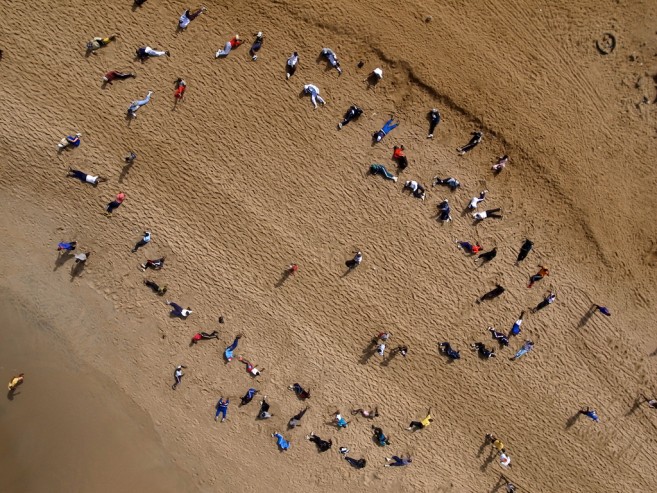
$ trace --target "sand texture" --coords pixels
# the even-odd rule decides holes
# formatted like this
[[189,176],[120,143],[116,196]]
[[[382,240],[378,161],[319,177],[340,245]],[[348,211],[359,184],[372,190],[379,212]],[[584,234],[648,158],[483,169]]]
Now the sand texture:
[[[134,11],[127,0],[108,2],[34,0],[25,16],[23,2],[5,1],[1,47],[0,202],[3,282],[25,298],[34,293],[49,303],[31,303],[80,361],[103,373],[150,417],[163,446],[201,491],[358,491],[501,492],[502,471],[527,492],[627,492],[656,490],[657,413],[634,402],[639,394],[656,392],[657,348],[654,327],[657,264],[655,138],[656,13],[648,1],[374,1],[314,3],[290,1],[205,2],[209,9],[180,34],[175,30],[184,2],[150,0]],[[472,341],[494,346],[486,326],[507,332],[521,311],[534,307],[551,288],[558,300],[545,310],[525,316],[522,335],[486,362],[467,349]],[[371,442],[370,421],[358,417],[340,432],[330,423],[333,411],[377,405],[392,445],[383,449]],[[72,260],[55,263],[57,242],[75,239],[92,254],[83,271],[71,277]],[[396,173],[391,147],[404,144],[410,164],[396,183],[366,174],[370,163],[381,163]],[[385,360],[363,352],[374,334],[392,331],[388,347],[407,344],[409,356]],[[504,218],[475,224],[462,209],[483,189],[490,190],[482,208],[502,207]],[[221,352],[238,332],[244,335],[237,352],[267,369],[254,381],[237,360],[225,365]],[[481,267],[455,247],[456,240],[480,241],[486,249],[498,247],[497,258]],[[274,418],[257,422],[258,399],[243,408],[236,404],[251,385],[270,398]],[[514,462],[511,470],[503,471],[482,441],[491,432],[503,439]],[[296,381],[313,391],[301,427],[287,432],[286,421],[305,406],[286,387]],[[96,306],[97,300],[111,304],[110,314],[91,325],[75,315],[76,305]],[[95,188],[65,176],[68,166],[109,178]],[[85,58],[86,40],[119,32],[117,41]],[[135,71],[138,77],[101,87],[101,75],[110,69]],[[317,84],[328,104],[315,110],[301,91],[305,83]],[[343,76],[316,59],[324,46],[336,51],[344,70]],[[220,395],[232,397],[228,422],[215,424],[213,407]],[[370,139],[392,113],[402,124],[376,146]],[[145,44],[172,54],[141,63],[134,60],[135,48]],[[336,450],[343,445],[369,462],[364,470],[351,469]],[[475,129],[484,132],[483,144],[461,158],[456,151]],[[322,455],[303,437],[311,431],[335,442],[332,450]],[[58,154],[55,146],[62,136],[81,131],[81,147]],[[608,31],[619,41],[612,55],[599,55],[594,42]],[[402,191],[404,180],[417,180],[429,187],[425,202]],[[385,456],[409,453],[415,459],[409,468],[383,468]],[[223,60],[213,54],[237,32],[246,42]],[[335,127],[352,102],[364,108],[363,116],[339,130]],[[186,321],[169,317],[166,298],[195,310]],[[128,105],[153,90],[153,97],[131,122],[124,117]],[[436,350],[442,340],[460,348],[462,359],[451,364]],[[430,406],[436,422],[414,434],[405,430],[411,420],[422,419]],[[436,106],[443,117],[433,139],[427,139],[427,112]],[[217,329],[221,339],[188,347],[194,332]],[[452,223],[436,221],[436,205],[447,197],[452,205]],[[499,299],[478,304],[474,301],[498,282],[507,289]],[[164,270],[142,274],[139,263],[166,255]],[[429,186],[435,175],[460,179],[460,190]],[[526,337],[536,343],[534,351],[518,361],[508,361]],[[285,62],[294,49],[301,55],[297,73],[286,81]],[[108,219],[102,209],[121,190],[128,198]],[[266,37],[255,63],[247,52],[257,30]],[[169,286],[162,299],[142,284],[146,276]],[[586,405],[599,411],[601,423],[572,417]],[[293,446],[280,454],[270,434],[282,430]],[[375,88],[362,81],[374,67],[384,68],[384,78]],[[495,177],[489,168],[502,153],[511,156],[505,171]],[[188,84],[184,100],[174,104],[174,81],[181,76]],[[610,307],[613,317],[585,316],[593,302]],[[536,245],[524,263],[514,264],[525,237]],[[357,250],[364,252],[363,264],[348,274],[344,263]],[[171,391],[173,367],[188,366],[181,387]],[[551,274],[528,290],[527,281],[542,264]],[[147,229],[154,239],[135,254],[129,250]],[[293,261],[300,266],[297,275],[283,280],[283,269]],[[123,156],[131,149],[139,155],[133,166],[124,167]]]

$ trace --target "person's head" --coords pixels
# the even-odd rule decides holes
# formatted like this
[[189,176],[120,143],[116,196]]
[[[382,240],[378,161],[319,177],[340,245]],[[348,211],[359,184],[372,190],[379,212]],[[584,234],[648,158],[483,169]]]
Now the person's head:
[[263,33],[262,32],[258,32],[256,35],[257,38],[261,38],[263,37]]
[[294,51],[293,54],[294,56],[298,56],[298,52]]

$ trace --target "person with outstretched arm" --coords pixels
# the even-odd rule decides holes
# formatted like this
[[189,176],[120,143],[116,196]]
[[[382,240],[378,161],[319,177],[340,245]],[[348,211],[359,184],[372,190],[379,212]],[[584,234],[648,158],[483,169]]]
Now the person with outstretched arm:
[[469,142],[465,145],[457,148],[457,152],[463,155],[468,152],[475,148],[481,141],[483,137],[483,133],[476,131],[471,133],[472,136]]

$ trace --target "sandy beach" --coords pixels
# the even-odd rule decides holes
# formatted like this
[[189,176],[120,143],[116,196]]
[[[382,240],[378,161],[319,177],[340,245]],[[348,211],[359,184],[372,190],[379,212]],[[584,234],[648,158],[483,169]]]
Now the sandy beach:
[[[9,1],[0,38],[3,110],[0,114],[0,368],[5,381],[18,372],[27,373],[18,395],[0,405],[1,471],[13,491],[361,491],[502,492],[502,472],[527,492],[631,492],[656,489],[657,413],[635,402],[640,393],[656,394],[657,342],[654,332],[657,254],[655,185],[656,14],[648,2],[485,2],[335,2],[313,5],[295,1],[247,1],[231,7],[215,1],[183,33],[175,30],[184,2],[150,0],[137,10],[128,2],[34,1],[26,17],[19,2]],[[550,289],[558,293],[555,304],[524,319],[523,333],[491,360],[480,360],[467,346],[479,340],[492,347],[488,325],[506,333],[521,312],[535,306]],[[330,424],[332,412],[377,405],[382,415],[373,422],[389,433],[391,445],[381,449],[372,442],[371,421],[356,417],[344,431]],[[373,335],[391,330],[389,348],[405,343],[410,354],[387,361],[363,353]],[[410,164],[396,183],[366,174],[371,163],[381,163],[397,175],[391,148],[403,144]],[[489,190],[483,208],[502,208],[503,218],[474,225],[464,206],[483,189]],[[237,351],[267,370],[254,380],[237,360],[225,365],[221,353],[239,332],[244,336]],[[83,270],[72,275],[73,260],[58,259],[56,243],[73,240],[92,253]],[[456,241],[480,241],[486,250],[497,246],[497,259],[480,266],[454,246]],[[305,406],[286,387],[296,381],[313,391],[302,426],[288,432],[286,421]],[[258,401],[238,408],[239,399],[252,386],[271,401],[273,419],[257,421]],[[514,463],[504,471],[483,441],[487,432],[502,438]],[[69,167],[109,178],[95,187],[65,176]],[[84,56],[87,40],[116,33],[118,39],[94,55]],[[370,137],[393,113],[401,125],[375,146]],[[138,77],[102,87],[100,78],[109,70],[135,71]],[[419,201],[402,190],[404,180],[417,180],[428,187],[427,200]],[[354,470],[339,456],[339,445],[368,460],[366,469]],[[338,53],[344,73],[340,75],[317,57],[324,46]],[[321,455],[304,437],[311,431],[334,442],[332,451]],[[483,143],[464,157],[455,152],[476,129],[484,133]],[[172,56],[135,61],[135,48],[145,45],[170,52]],[[231,397],[227,423],[214,422],[214,406],[220,395]],[[237,32],[247,41],[223,60],[213,56]],[[618,39],[614,53],[601,56],[594,43],[609,31]],[[328,104],[314,110],[302,87],[316,83]],[[194,309],[187,321],[170,317],[165,298]],[[430,186],[433,176],[455,176],[463,185],[456,191]],[[337,124],[353,102],[365,110],[362,116],[338,131]],[[451,364],[437,351],[444,340],[461,350],[462,359]],[[56,143],[81,131],[81,147],[57,154]],[[428,407],[436,420],[428,429],[406,432],[409,421],[423,419]],[[135,120],[124,118],[129,103],[154,92]],[[385,456],[412,454],[410,467],[384,468]],[[430,108],[438,108],[443,118],[432,139],[426,138]],[[142,274],[139,263],[166,255],[165,269]],[[256,63],[247,54],[254,32],[266,35]],[[479,304],[475,300],[498,283],[507,289],[501,298]],[[189,346],[192,334],[218,329],[220,339]],[[168,286],[166,298],[158,297],[142,284],[146,276]],[[286,81],[285,61],[295,49],[300,55],[298,72]],[[438,222],[436,205],[448,197],[454,221]],[[516,266],[516,254],[526,237],[536,245],[526,261]],[[508,361],[526,338],[535,342],[534,351],[517,361]],[[383,67],[384,79],[374,89],[362,81],[374,67]],[[181,76],[188,84],[184,101],[174,104],[174,81]],[[278,452],[271,434],[280,430],[292,444],[287,453]],[[128,198],[109,218],[104,207],[122,190]],[[489,168],[502,153],[511,156],[506,169],[496,177]],[[343,262],[361,249],[364,263],[348,273]],[[527,282],[542,264],[551,274],[528,290]],[[586,315],[593,302],[609,306],[613,316]],[[174,367],[187,365],[182,385],[172,392]],[[575,414],[589,405],[599,412],[600,424]],[[147,229],[153,240],[134,254],[129,250]],[[281,283],[283,269],[294,261],[300,272]],[[123,158],[130,149],[139,155],[133,166],[124,166]]]

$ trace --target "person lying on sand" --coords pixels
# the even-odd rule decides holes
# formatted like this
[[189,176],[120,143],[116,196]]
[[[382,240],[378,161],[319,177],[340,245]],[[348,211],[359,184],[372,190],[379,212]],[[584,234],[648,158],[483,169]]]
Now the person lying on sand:
[[452,177],[447,177],[449,178],[442,179],[437,176],[434,179],[432,186],[443,185],[449,187],[451,191],[455,191],[457,189],[461,186],[460,182],[456,179]]
[[474,245],[468,242],[461,241],[457,241],[457,247],[463,250],[467,253],[471,255],[479,253],[482,249],[482,247],[478,242]]
[[115,41],[119,34],[114,34],[108,37],[95,37],[87,43],[86,48],[88,53],[97,54],[96,51],[108,45],[110,42]]
[[474,220],[478,222],[482,221],[487,218],[496,218],[498,219],[504,217],[500,214],[498,214],[501,210],[501,208],[497,208],[493,209],[490,209],[482,212],[474,213],[472,216]]
[[382,447],[390,444],[389,438],[384,434],[383,430],[379,427],[372,426],[372,432],[377,444]]
[[162,258],[151,260],[146,260],[146,262],[145,263],[140,265],[143,272],[147,269],[160,270],[164,267],[165,257],[160,257]]
[[331,67],[336,69],[339,75],[343,74],[340,66],[340,62],[339,62],[335,53],[331,49],[327,48],[323,48],[320,53],[320,57],[326,59],[328,63]]
[[397,467],[409,465],[412,461],[411,457],[404,458],[396,456],[393,456],[390,458],[387,457],[385,458],[387,462],[384,467],[390,467],[397,466]]
[[188,368],[184,365],[180,365],[175,368],[174,373],[174,377],[175,381],[171,388],[175,391],[177,387],[181,382],[184,375],[184,374],[182,370]]
[[261,399],[261,404],[260,409],[258,415],[258,419],[263,420],[271,418],[274,415],[269,412],[270,406],[270,404],[266,402],[267,396],[264,396],[262,400]]
[[470,151],[476,147],[481,141],[483,137],[483,133],[476,131],[471,133],[472,136],[469,142],[465,145],[457,148],[457,152],[458,152],[462,155]]
[[103,76],[102,80],[103,82],[112,85],[113,80],[124,80],[130,78],[136,78],[136,74],[132,72],[109,71]]
[[217,339],[218,339],[218,330],[217,332],[216,330],[211,333],[201,332],[195,334],[192,338],[191,343],[194,344],[202,340]]
[[246,393],[241,399],[240,406],[242,406],[246,405],[251,402],[254,397],[258,392],[256,389],[250,388],[249,388]]
[[304,94],[309,94],[311,97],[311,102],[316,110],[318,106],[318,102],[323,105],[326,104],[325,100],[319,95],[320,91],[318,87],[312,84],[305,84],[303,90]]
[[467,209],[470,211],[476,210],[478,206],[478,204],[484,200],[485,200],[486,195],[488,192],[488,190],[483,190],[479,195],[478,197],[473,197],[469,203]]
[[450,343],[448,342],[443,342],[439,344],[439,350],[451,360],[455,360],[460,359],[460,352],[457,350],[453,349]]
[[135,53],[137,59],[143,62],[151,57],[160,57],[165,56],[170,57],[170,51],[159,51],[152,48],[148,46],[144,46],[137,49]]
[[217,421],[220,414],[222,414],[221,423],[226,421],[228,406],[231,400],[228,398],[224,400],[222,395],[216,405],[216,411],[214,419]]
[[237,33],[234,37],[227,41],[223,50],[218,50],[215,55],[215,58],[227,57],[230,52],[234,49],[240,46],[243,42]]
[[408,160],[405,154],[405,149],[403,145],[398,146],[393,146],[393,152],[392,159],[396,162],[399,169],[401,171],[405,170],[408,166]]
[[433,138],[435,129],[441,120],[441,116],[439,112],[435,107],[428,114],[429,122],[430,122],[428,135],[427,138]]
[[498,297],[505,292],[505,288],[498,284],[496,284],[496,287],[490,291],[481,296],[476,302],[480,303],[484,301],[491,300]]
[[495,350],[493,349],[490,350],[486,348],[485,344],[481,342],[476,342],[470,345],[471,350],[477,351],[480,357],[486,359],[493,358],[491,357],[496,357]]
[[341,129],[350,122],[359,118],[363,114],[363,110],[355,104],[352,104],[345,114],[342,121],[338,125],[338,129]]
[[310,390],[305,390],[300,384],[296,383],[294,383],[288,387],[288,389],[294,391],[294,392],[297,396],[299,399],[304,400],[310,398]]
[[235,337],[235,338],[231,345],[228,346],[224,351],[224,357],[228,363],[229,362],[232,361],[233,357],[234,350],[237,348],[239,341],[243,335],[239,334]]
[[379,416],[378,409],[378,407],[375,407],[374,410],[370,411],[364,410],[366,409],[361,409],[351,410],[351,414],[353,415],[357,415],[359,414],[366,418],[373,419]]
[[288,79],[292,76],[293,76],[296,71],[297,66],[299,58],[298,52],[294,51],[291,56],[287,59],[286,66],[286,79]]
[[373,134],[372,138],[375,143],[379,142],[389,133],[397,127],[399,123],[394,121],[394,116],[390,116],[392,117],[384,124],[382,128]]
[[438,219],[443,222],[449,222],[452,220],[451,215],[451,208],[447,199],[446,199],[438,204]]
[[188,307],[185,309],[181,306],[174,302],[166,300],[166,304],[172,307],[170,314],[173,316],[179,317],[185,319],[194,312]]
[[537,306],[532,309],[532,313],[535,313],[552,304],[556,299],[556,293],[550,291],[544,298],[541,302],[537,304]]
[[180,16],[178,25],[181,30],[186,29],[190,23],[194,20],[201,14],[207,11],[206,6],[202,6],[192,13],[189,8]]
[[322,439],[318,436],[312,432],[305,438],[316,444],[317,448],[320,453],[328,451],[332,446],[332,440],[330,439],[327,441]]
[[256,61],[258,57],[257,53],[261,48],[263,44],[264,40],[264,36],[262,32],[257,32],[259,33],[254,34],[255,38],[249,51],[252,61]]
[[153,290],[153,292],[154,292],[160,296],[162,296],[166,293],[168,289],[167,285],[159,286],[155,281],[149,280],[144,280],[144,284]]
[[416,431],[428,427],[434,420],[431,415],[431,407],[427,412],[427,416],[423,420],[419,421],[411,421],[409,426],[406,430],[412,431]]
[[493,249],[487,252],[481,253],[478,256],[476,260],[475,258],[475,262],[482,261],[482,264],[485,263],[492,261],[496,256],[497,254],[497,249],[495,246]]
[[137,100],[133,101],[127,110],[127,116],[130,118],[137,118],[136,112],[140,109],[139,108],[149,103],[153,91],[148,91],[148,92],[145,98],[141,100]]
[[526,340],[523,344],[522,346],[513,357],[509,358],[509,359],[513,361],[518,359],[526,354],[532,350],[533,350],[534,344],[531,340]]
[[255,365],[251,363],[247,360],[241,356],[238,356],[238,360],[246,365],[246,371],[250,374],[255,377],[259,376],[264,370],[264,368],[259,370],[259,369],[255,367]]
[[496,331],[494,327],[490,326],[489,326],[487,330],[490,331],[492,336],[499,344],[503,346],[507,346],[509,345],[509,341],[508,337],[504,334]]
[[287,451],[289,448],[290,444],[280,433],[276,432],[271,435],[273,437],[277,439],[277,445],[281,451]]
[[415,198],[422,199],[420,200],[425,200],[426,196],[426,190],[424,186],[413,180],[410,180],[405,182],[404,186],[404,190],[409,190]]
[[309,408],[305,407],[304,409],[295,415],[289,420],[288,425],[290,429],[294,428],[300,424],[300,421],[303,417]]

